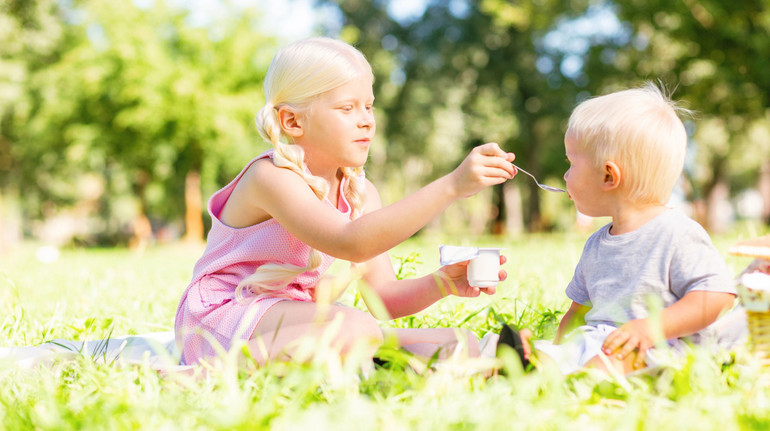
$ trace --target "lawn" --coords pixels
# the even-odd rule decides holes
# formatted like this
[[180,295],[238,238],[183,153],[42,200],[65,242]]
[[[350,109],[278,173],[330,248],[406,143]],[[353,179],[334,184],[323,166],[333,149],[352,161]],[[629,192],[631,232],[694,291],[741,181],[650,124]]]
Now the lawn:
[[[88,356],[56,362],[53,366],[22,370],[9,363],[0,363],[0,429],[246,429],[349,430],[602,429],[656,430],[661,429],[770,429],[770,370],[759,369],[746,347],[726,356],[719,357],[697,349],[678,366],[666,369],[654,377],[608,378],[589,372],[566,377],[542,372],[523,374],[510,357],[506,363],[507,375],[490,378],[466,372],[460,360],[419,373],[404,364],[407,358],[394,352],[391,366],[364,373],[323,361],[301,364],[275,362],[256,370],[224,366],[210,371],[205,378],[161,374],[145,366],[121,366],[96,362]],[[176,306],[203,246],[175,245],[152,247],[141,253],[119,249],[63,249],[58,257],[41,255],[39,246],[25,242],[0,257],[0,347],[37,344],[57,338],[80,340],[171,330]],[[588,233],[452,240],[448,238],[423,237],[406,242],[391,253],[395,268],[404,275],[424,274],[438,267],[438,244],[501,246],[509,261],[504,267],[510,275],[494,296],[471,299],[446,298],[420,314],[385,324],[400,327],[463,327],[481,335],[500,326],[501,320],[532,328],[541,337],[550,337],[569,303],[563,293]],[[766,233],[767,229],[743,225],[728,233],[713,237],[734,275],[749,263],[748,259],[726,255],[727,246],[738,239]],[[364,307],[354,288],[343,295],[342,302]],[[342,274],[347,266],[335,264],[331,271]]]

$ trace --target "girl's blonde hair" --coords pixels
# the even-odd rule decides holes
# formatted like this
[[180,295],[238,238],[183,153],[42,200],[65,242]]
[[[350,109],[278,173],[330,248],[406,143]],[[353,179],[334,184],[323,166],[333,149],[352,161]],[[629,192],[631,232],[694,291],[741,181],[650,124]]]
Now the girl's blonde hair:
[[641,87],[617,92],[587,100],[578,105],[570,116],[567,133],[573,137],[579,149],[593,155],[594,168],[602,168],[605,162],[612,161],[618,165],[624,175],[621,185],[630,201],[642,204],[666,204],[669,200],[675,185],[682,173],[687,142],[687,132],[678,114],[691,112],[680,107],[660,88],[653,83],[647,82]]
[[[361,52],[344,42],[326,37],[315,37],[298,41],[283,47],[274,57],[269,67],[264,84],[266,104],[258,113],[255,120],[259,134],[274,147],[273,162],[278,167],[289,169],[302,177],[320,200],[327,198],[329,184],[323,179],[306,172],[304,161],[304,152],[302,148],[294,144],[292,138],[282,130],[277,115],[279,109],[283,106],[288,106],[299,112],[307,112],[318,96],[356,79],[374,79],[371,67]],[[236,291],[236,299],[244,300],[247,293],[254,295],[265,293],[281,296],[277,291],[282,289],[298,275],[316,269],[322,262],[322,256],[317,250],[311,249],[307,266],[301,267],[289,264],[263,264],[251,275],[240,282]],[[351,208],[352,218],[360,217],[363,206],[364,187],[362,167],[342,167],[342,172],[346,180],[343,192]]]

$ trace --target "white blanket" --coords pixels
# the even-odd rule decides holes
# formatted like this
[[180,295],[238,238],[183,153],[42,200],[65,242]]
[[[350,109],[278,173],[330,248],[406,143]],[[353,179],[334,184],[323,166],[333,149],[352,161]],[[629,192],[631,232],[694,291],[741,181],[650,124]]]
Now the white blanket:
[[179,354],[176,347],[174,332],[168,331],[129,336],[124,336],[99,340],[77,341],[58,339],[36,346],[8,347],[0,347],[0,365],[14,365],[20,368],[31,368],[39,366],[50,366],[57,360],[73,359],[80,355],[89,356],[99,363],[123,365],[147,363],[152,369],[168,371],[185,369],[190,367],[179,366]]

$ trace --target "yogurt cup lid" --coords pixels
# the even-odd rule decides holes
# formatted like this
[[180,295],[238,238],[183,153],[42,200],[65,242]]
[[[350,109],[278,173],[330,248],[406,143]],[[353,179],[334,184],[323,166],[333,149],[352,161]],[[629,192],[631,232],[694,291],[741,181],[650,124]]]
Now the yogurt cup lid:
[[498,251],[504,248],[482,247],[469,247],[446,245],[439,245],[440,259],[440,265],[448,265],[472,259],[478,257],[480,251]]

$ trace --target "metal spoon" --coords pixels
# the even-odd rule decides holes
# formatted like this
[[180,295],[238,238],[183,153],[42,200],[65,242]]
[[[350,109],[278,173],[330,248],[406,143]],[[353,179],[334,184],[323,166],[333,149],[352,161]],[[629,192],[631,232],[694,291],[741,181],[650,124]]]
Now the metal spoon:
[[533,179],[539,188],[540,188],[547,191],[554,192],[566,192],[566,190],[546,185],[539,183],[535,177],[533,175],[517,166],[514,164],[513,166],[519,171],[527,175]]

